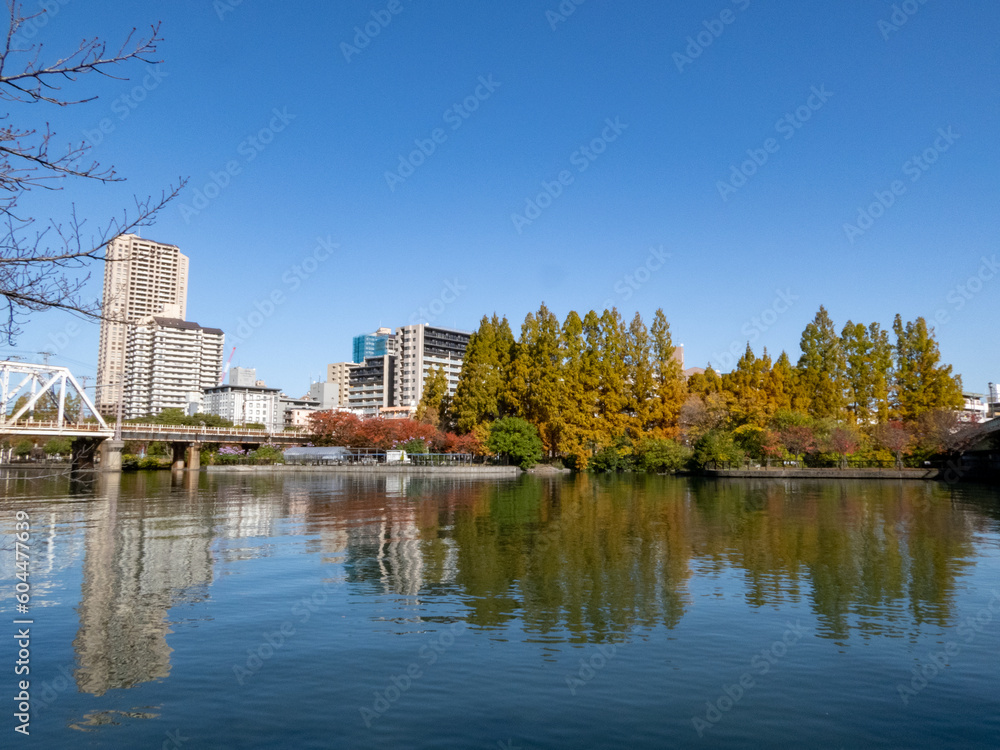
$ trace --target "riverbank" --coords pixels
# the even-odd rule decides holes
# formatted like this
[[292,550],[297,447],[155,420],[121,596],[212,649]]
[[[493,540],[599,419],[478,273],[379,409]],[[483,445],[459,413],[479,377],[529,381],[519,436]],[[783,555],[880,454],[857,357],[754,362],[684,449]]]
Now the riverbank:
[[285,473],[317,473],[356,474],[374,476],[397,475],[422,476],[504,477],[514,477],[522,472],[518,466],[485,466],[481,465],[451,466],[376,465],[298,465],[276,464],[259,466],[237,465],[212,465],[203,468],[210,473],[253,473],[262,474]]
[[900,469],[892,468],[865,468],[845,469],[823,468],[785,468],[781,467],[769,468],[760,467],[755,469],[732,469],[704,470],[703,476],[722,478],[806,478],[861,479],[888,479],[935,480],[943,478],[941,470],[934,468],[927,469],[907,468]]

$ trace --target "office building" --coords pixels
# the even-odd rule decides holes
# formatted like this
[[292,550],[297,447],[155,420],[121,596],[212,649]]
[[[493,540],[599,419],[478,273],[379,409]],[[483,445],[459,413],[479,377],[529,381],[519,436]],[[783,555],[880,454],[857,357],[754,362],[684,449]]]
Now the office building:
[[464,357],[471,333],[457,330],[435,327],[422,323],[397,328],[395,347],[396,363],[394,378],[395,400],[386,405],[416,407],[420,401],[425,380],[428,374],[439,367],[443,369],[448,385],[448,395],[453,397],[456,391]]
[[250,424],[262,424],[267,430],[280,431],[284,427],[284,413],[279,401],[281,389],[262,387],[251,385],[239,385],[231,384],[204,389],[204,412],[220,416],[238,426]]
[[339,384],[328,382],[313,382],[310,387],[309,392],[309,398],[316,400],[320,406],[316,407],[321,410],[332,410],[341,408],[341,394]]
[[394,354],[393,348],[394,344],[392,329],[380,326],[374,333],[355,336],[353,340],[353,362],[362,363],[367,358]]
[[96,406],[102,414],[115,414],[121,394],[122,376],[128,336],[128,323],[147,316],[157,315],[184,320],[186,313],[186,298],[189,260],[177,247],[141,238],[133,234],[126,234],[115,238],[107,244],[97,372]]
[[257,381],[255,368],[246,368],[237,366],[230,369],[229,374],[229,384],[236,386],[254,386]]
[[203,391],[217,384],[223,358],[224,334],[220,329],[202,327],[196,323],[174,318],[147,316],[138,320],[128,333],[125,355],[125,384],[124,415],[127,420],[155,415],[167,408],[178,408],[189,412],[201,409]]

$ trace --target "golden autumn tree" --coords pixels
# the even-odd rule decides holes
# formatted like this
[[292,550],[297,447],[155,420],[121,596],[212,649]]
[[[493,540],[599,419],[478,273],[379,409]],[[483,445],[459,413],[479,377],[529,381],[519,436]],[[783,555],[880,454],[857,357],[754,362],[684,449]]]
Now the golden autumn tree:
[[681,363],[676,356],[676,348],[673,344],[669,326],[662,308],[658,308],[654,316],[653,323],[650,329],[655,386],[655,392],[651,404],[649,421],[651,436],[659,438],[676,438],[679,432],[679,418],[681,409],[687,396],[687,386],[683,373]]

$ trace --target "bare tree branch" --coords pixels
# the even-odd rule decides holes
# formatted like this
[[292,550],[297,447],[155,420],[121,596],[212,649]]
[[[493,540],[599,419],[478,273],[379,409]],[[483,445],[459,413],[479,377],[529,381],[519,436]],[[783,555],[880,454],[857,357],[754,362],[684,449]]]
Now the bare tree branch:
[[[32,188],[61,189],[60,180],[73,177],[104,183],[123,181],[112,167],[102,168],[96,161],[84,167],[84,160],[90,147],[86,142],[68,146],[64,152],[53,152],[54,133],[47,124],[41,129],[12,125],[13,114],[0,115],[0,196],[0,242],[0,289],[6,309],[0,306],[0,336],[13,344],[28,314],[48,309],[62,309],[92,320],[102,319],[100,301],[83,298],[90,274],[74,272],[94,262],[106,261],[106,246],[114,237],[151,224],[159,211],[178,195],[187,182],[183,179],[165,189],[159,198],[135,199],[135,208],[109,220],[89,240],[83,237],[87,220],[78,218],[74,205],[69,220],[63,223],[53,219],[42,229],[35,229],[35,219],[18,216],[19,198]],[[159,38],[159,24],[152,26],[148,37],[137,37],[134,27],[120,47],[109,53],[106,43],[98,38],[82,40],[74,51],[51,62],[42,62],[43,45],[30,44],[22,49],[17,31],[44,12],[25,17],[19,2],[8,0],[9,28],[0,41],[0,100],[23,105],[50,104],[62,107],[89,101],[96,97],[73,99],[62,96],[62,86],[90,73],[126,81],[112,72],[117,66],[134,61],[156,64],[154,57]]]

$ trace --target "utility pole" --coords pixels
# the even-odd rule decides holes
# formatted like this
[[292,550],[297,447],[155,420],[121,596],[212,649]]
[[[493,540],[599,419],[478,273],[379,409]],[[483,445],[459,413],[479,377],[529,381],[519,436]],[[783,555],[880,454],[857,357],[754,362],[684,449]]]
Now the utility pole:
[[52,352],[46,351],[42,351],[38,353],[42,356],[44,366],[48,367],[49,363],[49,358],[55,354]]

